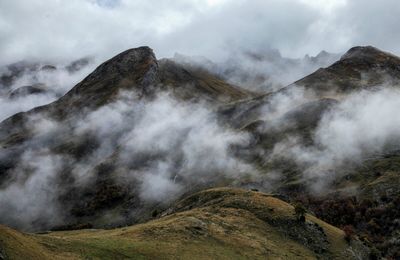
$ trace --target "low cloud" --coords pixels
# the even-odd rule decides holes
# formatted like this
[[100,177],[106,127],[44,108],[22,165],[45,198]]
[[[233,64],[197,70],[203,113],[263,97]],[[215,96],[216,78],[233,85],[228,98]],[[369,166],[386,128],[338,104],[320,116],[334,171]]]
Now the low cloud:
[[55,195],[58,191],[59,187],[57,186],[59,174],[62,169],[62,157],[50,153],[46,149],[33,151],[29,150],[23,153],[16,168],[12,170],[12,180],[8,182],[6,187],[0,189],[0,206],[1,223],[17,227],[22,227],[27,230],[37,229],[38,226],[53,226],[62,223],[61,208]]
[[386,87],[379,90],[356,92],[341,100],[339,104],[325,113],[319,123],[313,136],[313,145],[305,145],[295,134],[275,145],[272,157],[281,156],[293,160],[304,167],[303,175],[311,184],[311,189],[319,192],[328,187],[334,179],[341,175],[343,166],[362,164],[365,160],[380,157],[384,154],[396,151],[400,146],[398,130],[400,126],[400,120],[395,116],[400,107],[400,93],[398,89]]
[[[67,67],[63,65],[58,65],[52,69],[40,69],[46,64],[37,63],[24,66],[22,62],[19,68],[20,72],[14,75],[6,66],[1,67],[0,72],[1,70],[0,76],[9,76],[13,79],[10,84],[5,84],[0,81],[0,122],[9,117],[19,112],[27,111],[33,108],[53,102],[63,95],[93,70],[94,62],[89,62],[89,64],[81,67],[77,66],[77,71],[68,71]],[[24,90],[21,94],[17,91],[29,87],[33,87],[38,89],[41,91],[29,93],[30,89]]]
[[[0,213],[2,223],[25,229],[49,228],[66,220],[68,212],[62,212],[59,196],[72,187],[78,185],[79,187],[92,186],[96,166],[113,156],[116,168],[114,176],[116,182],[122,182],[125,187],[135,187],[131,192],[140,196],[141,200],[152,203],[167,203],[191,188],[211,185],[214,180],[229,179],[256,173],[252,167],[233,155],[233,146],[248,144],[249,136],[224,127],[218,123],[214,112],[201,103],[189,103],[176,100],[167,93],[161,94],[152,100],[140,99],[134,93],[123,92],[116,101],[88,114],[83,118],[78,117],[67,122],[57,122],[43,115],[31,117],[29,121],[34,137],[22,146],[27,150],[18,160],[17,167],[12,170],[12,178],[0,189],[1,205]],[[77,141],[84,136],[90,136],[90,142],[86,145],[94,147],[89,153],[77,158],[72,154],[61,153],[58,147],[65,141]],[[63,181],[61,175],[68,173],[70,182]]]

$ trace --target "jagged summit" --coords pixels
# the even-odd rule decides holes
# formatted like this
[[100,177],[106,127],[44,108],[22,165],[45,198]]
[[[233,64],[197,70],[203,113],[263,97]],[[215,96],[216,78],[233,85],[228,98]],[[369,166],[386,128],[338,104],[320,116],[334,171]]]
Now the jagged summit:
[[27,112],[21,112],[3,121],[0,127],[0,137],[3,130],[13,128],[20,129],[25,117],[31,115],[38,113],[45,113],[49,116],[58,120],[62,120],[72,116],[93,110],[113,101],[122,90],[134,91],[140,97],[148,97],[161,91],[166,90],[170,90],[177,98],[190,99],[205,99],[217,103],[229,102],[249,97],[251,93],[243,90],[226,82],[211,73],[193,68],[184,69],[181,65],[174,62],[164,60],[158,61],[152,49],[146,46],[141,47],[129,49],[117,55],[101,64],[91,73],[62,97],[56,101],[50,104],[35,108]]
[[[93,90],[97,91],[101,90],[104,91],[111,90],[118,87],[127,87],[134,84],[147,85],[153,82],[155,80],[149,76],[154,74],[158,67],[157,60],[151,48],[147,47],[142,47],[129,49],[119,54],[100,65],[80,83],[71,90],[66,96],[73,94],[84,94],[89,91]],[[109,83],[113,83],[111,89]],[[101,83],[101,86],[96,85]],[[100,89],[99,87],[105,87]]]
[[102,64],[91,73],[85,80],[91,80],[101,78],[108,76],[112,76],[117,74],[120,76],[130,76],[135,73],[137,74],[147,69],[157,67],[157,60],[155,55],[152,49],[147,46],[143,46],[141,47],[128,49],[108,60]]

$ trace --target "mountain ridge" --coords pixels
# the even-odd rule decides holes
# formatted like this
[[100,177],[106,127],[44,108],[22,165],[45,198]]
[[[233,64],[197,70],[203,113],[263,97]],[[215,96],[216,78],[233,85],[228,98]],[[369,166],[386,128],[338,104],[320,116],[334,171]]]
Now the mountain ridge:
[[[326,218],[311,201],[300,196],[312,196],[307,185],[310,180],[302,177],[303,168],[293,161],[281,157],[268,159],[277,144],[293,139],[293,135],[307,147],[315,145],[314,134],[324,114],[334,109],[346,97],[361,90],[370,91],[388,82],[387,76],[392,77],[389,83],[396,87],[400,84],[400,58],[371,47],[353,47],[338,61],[326,68],[322,68],[290,85],[272,93],[256,94],[226,82],[215,74],[202,68],[188,67],[171,60],[157,60],[150,47],[140,47],[127,50],[103,63],[61,98],[50,104],[17,114],[0,123],[0,141],[2,152],[0,160],[0,187],[4,187],[16,180],[29,180],[29,168],[24,170],[27,176],[13,177],[21,155],[30,150],[41,150],[40,143],[32,139],[35,134],[30,119],[42,116],[57,123],[63,129],[48,138],[45,153],[69,159],[73,158],[78,165],[86,160],[100,148],[103,140],[91,132],[76,133],[77,124],[89,119],[84,116],[96,112],[119,100],[120,91],[131,91],[135,96],[125,112],[136,109],[135,103],[152,103],[159,93],[167,93],[175,99],[173,106],[191,107],[194,112],[199,104],[206,104],[223,129],[232,133],[248,136],[248,142],[230,145],[225,148],[236,162],[243,161],[253,166],[258,175],[255,179],[251,172],[241,175],[225,176],[222,169],[210,171],[197,183],[176,174],[167,177],[174,184],[185,186],[179,191],[195,201],[189,206],[202,208],[207,199],[190,196],[192,192],[215,186],[235,186],[251,188],[271,189],[293,202],[301,198],[307,206],[316,207],[315,212]],[[58,178],[54,185],[62,187],[62,191],[56,199],[61,204],[67,220],[57,226],[43,225],[47,229],[72,229],[82,227],[113,227],[147,221],[169,207],[177,207],[170,212],[180,213],[179,201],[172,200],[165,203],[146,202],[140,196],[140,184],[144,181],[141,175],[136,179],[129,179],[127,174],[138,169],[138,173],[153,174],[142,170],[150,168],[152,160],[173,161],[171,169],[175,170],[185,164],[185,159],[178,148],[194,131],[190,129],[179,133],[178,144],[159,153],[154,150],[163,135],[155,135],[153,146],[129,157],[126,165],[118,165],[118,155],[121,151],[121,142],[117,143],[106,156],[95,157],[96,161],[82,172],[90,181],[86,184],[76,183],[69,167],[58,169],[54,174]],[[362,191],[373,191],[372,203],[383,203],[390,214],[397,214],[392,205],[397,193],[385,193],[385,187],[392,189],[396,178],[392,171],[397,164],[398,155],[392,152],[389,157],[372,161],[372,168],[358,169],[359,165],[350,165],[333,183],[331,189],[326,191],[327,195],[345,196],[340,192],[350,185],[358,185]],[[286,98],[289,106],[282,111],[275,107],[277,98]],[[377,245],[384,248],[378,237],[367,233]],[[361,202],[358,210],[362,210],[366,192],[359,194]],[[235,203],[228,202],[231,214],[235,214]],[[394,231],[387,231],[387,237],[397,238]],[[165,156],[177,150],[177,155],[171,159]],[[269,176],[276,171],[280,173],[279,179]],[[165,132],[177,130],[167,124]],[[145,127],[140,133],[144,134],[153,129]],[[191,120],[178,113],[179,120]],[[112,128],[119,121],[112,121],[107,127]],[[337,225],[342,228],[347,222],[338,221]],[[375,222],[387,225],[386,218]],[[217,200],[216,207],[226,206]],[[372,248],[369,241],[364,239],[366,245]],[[258,213],[251,211],[250,218]],[[33,223],[40,226],[40,219]],[[264,187],[265,182],[272,185]],[[243,210],[242,203],[238,210]],[[117,179],[119,173],[123,178]],[[162,120],[156,117],[153,121]],[[201,138],[210,137],[204,134]],[[368,218],[361,221],[372,221]]]

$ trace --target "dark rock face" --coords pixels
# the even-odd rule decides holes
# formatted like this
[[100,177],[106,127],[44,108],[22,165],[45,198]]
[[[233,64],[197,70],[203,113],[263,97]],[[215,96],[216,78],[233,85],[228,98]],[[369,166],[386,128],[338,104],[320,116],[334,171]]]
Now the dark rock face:
[[70,63],[70,64],[65,67],[68,72],[70,73],[74,73],[80,70],[85,67],[91,62],[91,58],[90,57],[86,57],[74,61]]
[[56,66],[47,64],[47,65],[42,66],[40,69],[42,71],[53,71],[57,70],[57,67]]
[[151,93],[153,86],[157,84],[156,74],[158,67],[158,63],[152,50],[146,46],[133,49],[127,50],[102,64],[97,68],[82,81],[61,98],[51,105],[56,111],[56,116],[64,117],[66,114],[62,107],[68,106],[75,109],[80,109],[85,108],[94,109],[111,101],[117,95],[119,91],[124,89],[137,91],[139,95],[147,95]]
[[3,72],[0,76],[0,86],[9,87],[14,83],[16,79],[20,77],[23,73],[28,72],[36,71],[40,68],[40,64],[31,62],[20,61],[22,62],[13,63],[5,67],[5,72]]
[[34,84],[36,85],[23,86],[16,89],[10,93],[9,98],[14,99],[26,96],[33,94],[43,94],[47,92],[46,86],[42,84]]
[[126,89],[135,90],[141,95],[146,95],[153,91],[150,89],[157,84],[156,73],[158,66],[157,61],[153,52],[149,47],[142,47],[128,50],[107,61],[101,65],[62,97],[58,100],[50,104],[35,108],[27,112],[19,113],[3,121],[0,125],[0,139],[3,139],[10,134],[15,134],[19,132],[30,132],[24,127],[27,117],[37,114],[42,113],[57,120],[63,120],[71,116],[82,115],[82,111],[89,112],[115,99],[120,90]]

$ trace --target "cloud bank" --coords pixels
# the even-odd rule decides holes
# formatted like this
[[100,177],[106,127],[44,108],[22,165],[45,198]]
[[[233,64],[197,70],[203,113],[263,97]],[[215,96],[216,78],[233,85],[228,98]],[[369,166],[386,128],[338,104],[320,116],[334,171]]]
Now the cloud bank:
[[[215,113],[202,103],[189,103],[176,100],[166,93],[161,94],[153,100],[139,99],[134,93],[123,92],[117,100],[82,117],[77,116],[67,122],[57,122],[43,115],[31,116],[29,123],[34,135],[32,139],[17,148],[24,152],[17,157],[17,165],[10,174],[10,178],[3,182],[0,188],[0,219],[1,223],[27,230],[45,229],[74,221],[67,210],[68,202],[59,200],[74,188],[83,188],[87,190],[94,186],[99,175],[96,168],[111,160],[114,168],[109,173],[109,180],[129,189],[129,193],[147,203],[167,203],[175,199],[184,192],[209,185],[217,181],[227,179],[231,181],[240,176],[254,176],[256,172],[249,164],[234,156],[234,146],[248,144],[250,138],[247,134],[234,131],[219,124]],[[84,144],[88,150],[77,155],[69,150],[63,152],[61,146],[72,143]],[[4,149],[0,151],[1,158],[10,158],[9,150]],[[132,207],[131,211],[138,210]]]
[[[386,86],[378,90],[355,92],[346,97],[330,109],[325,112],[312,135],[312,145],[305,143],[295,134],[286,138],[275,145],[269,159],[283,157],[294,161],[302,167],[302,173],[304,178],[310,185],[311,190],[317,192],[323,192],[332,184],[331,182],[345,173],[344,169],[349,169],[353,166],[360,165],[367,160],[381,157],[399,150],[400,144],[399,140],[400,134],[398,130],[400,126],[400,121],[395,115],[400,108],[400,90]],[[282,121],[278,121],[278,126],[283,127]],[[283,105],[288,103],[282,98]]]
[[216,60],[228,56],[232,50],[241,49],[259,51],[267,47],[279,49],[284,56],[301,57],[307,53],[313,55],[324,49],[330,52],[341,53],[355,45],[372,45],[396,53],[400,53],[397,29],[400,15],[400,3],[395,0],[378,1],[344,0],[335,1],[286,0],[249,1],[241,0],[176,1],[80,0],[63,1],[41,0],[33,0],[28,3],[22,0],[2,1],[0,5],[0,49],[1,63],[9,63],[16,60],[45,58],[57,61],[93,54],[102,60],[124,50],[135,46],[150,45],[160,57],[171,57],[176,52],[192,55],[202,55]]

